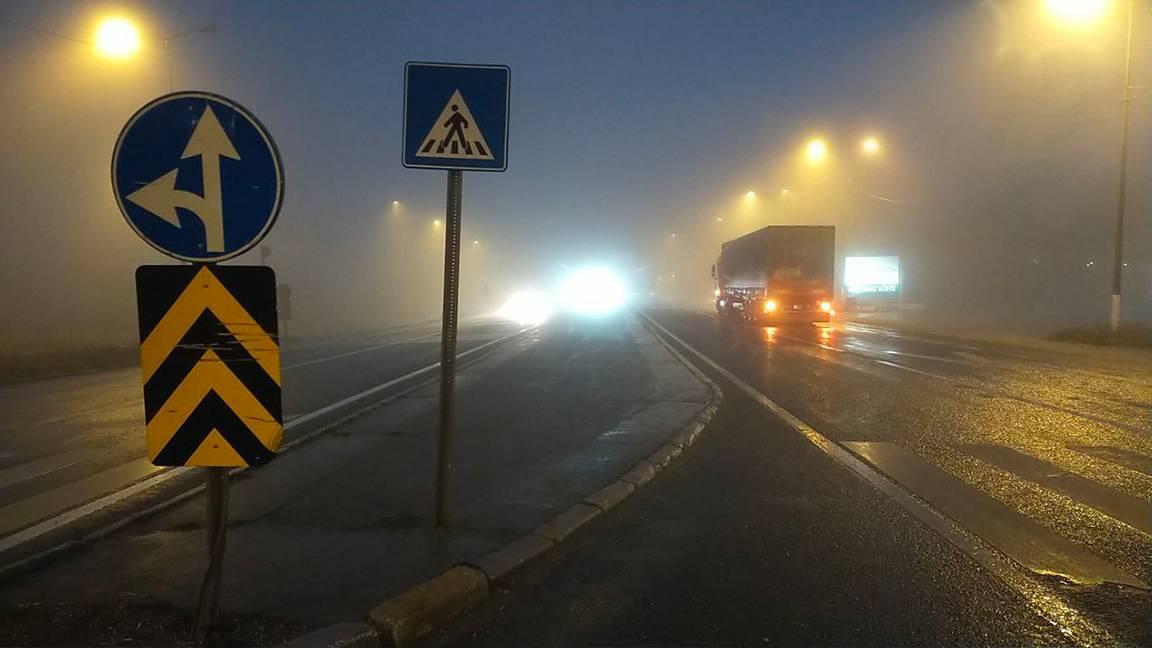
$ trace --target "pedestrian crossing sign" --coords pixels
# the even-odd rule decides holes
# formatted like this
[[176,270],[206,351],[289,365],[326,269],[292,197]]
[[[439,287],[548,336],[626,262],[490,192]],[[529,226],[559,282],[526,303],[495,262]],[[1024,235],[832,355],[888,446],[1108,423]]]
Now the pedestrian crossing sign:
[[403,163],[406,167],[462,170],[505,171],[507,166],[509,86],[510,70],[505,66],[426,63],[409,62],[405,69],[404,152]]
[[417,153],[418,157],[473,159],[491,160],[492,156],[488,145],[481,131],[459,91],[455,91],[445,106]]

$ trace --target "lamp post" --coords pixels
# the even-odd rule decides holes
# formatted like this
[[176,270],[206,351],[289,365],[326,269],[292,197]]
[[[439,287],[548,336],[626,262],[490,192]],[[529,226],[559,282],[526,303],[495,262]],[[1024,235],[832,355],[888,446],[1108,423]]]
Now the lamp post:
[[1123,269],[1123,241],[1126,199],[1126,180],[1131,94],[1131,65],[1133,22],[1136,0],[1130,0],[1128,10],[1123,101],[1123,121],[1120,157],[1121,157],[1118,188],[1112,295],[1111,299],[1110,326],[1113,331],[1118,330],[1120,323],[1121,292]]

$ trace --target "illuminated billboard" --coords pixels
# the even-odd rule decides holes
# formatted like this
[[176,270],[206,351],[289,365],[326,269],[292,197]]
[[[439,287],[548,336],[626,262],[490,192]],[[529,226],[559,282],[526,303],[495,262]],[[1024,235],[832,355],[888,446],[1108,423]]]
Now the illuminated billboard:
[[844,268],[844,285],[846,293],[850,295],[889,294],[898,293],[900,288],[900,278],[899,257],[888,256],[886,257],[846,257]]

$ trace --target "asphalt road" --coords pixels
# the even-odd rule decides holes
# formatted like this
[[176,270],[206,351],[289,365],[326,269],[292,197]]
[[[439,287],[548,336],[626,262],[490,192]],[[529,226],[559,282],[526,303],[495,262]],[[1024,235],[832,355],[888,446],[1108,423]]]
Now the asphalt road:
[[[951,339],[848,324],[759,329],[720,321],[709,313],[667,310],[649,313],[679,341],[675,344],[725,390],[725,403],[701,440],[679,462],[557,554],[536,565],[474,613],[437,637],[432,643],[472,645],[955,645],[1152,644],[1152,598],[1146,588],[1152,577],[1152,436],[1148,435],[1152,385],[1146,365],[1084,353]],[[838,450],[877,476],[888,492],[863,480],[835,456]],[[769,412],[763,396],[792,413],[812,433],[803,433]]]
[[[0,386],[0,538],[34,522],[131,483],[156,471],[144,458],[143,408],[139,369],[131,369],[85,373],[65,377]],[[430,323],[396,328],[370,335],[327,339],[284,350],[282,359],[286,442],[309,431],[313,424],[293,425],[293,421],[305,416],[322,423],[328,410],[338,416],[341,402],[439,361],[439,324]],[[519,330],[513,323],[488,319],[465,321],[460,330],[458,352],[462,353]]]

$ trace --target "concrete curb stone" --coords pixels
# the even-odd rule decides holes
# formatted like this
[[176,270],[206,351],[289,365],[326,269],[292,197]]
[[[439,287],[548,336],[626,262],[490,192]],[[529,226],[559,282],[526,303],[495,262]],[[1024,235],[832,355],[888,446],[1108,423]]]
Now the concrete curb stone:
[[633,468],[619,479],[621,481],[630,483],[637,487],[642,486],[652,479],[662,467],[652,464],[646,460],[642,460]]
[[482,570],[458,564],[438,576],[386,601],[372,610],[368,616],[377,629],[381,646],[407,646],[456,617],[470,610],[489,595],[488,578]]
[[670,443],[663,446],[655,452],[647,459],[650,463],[665,467],[678,456],[682,453],[682,448],[676,445]]
[[602,513],[601,509],[587,504],[578,504],[557,516],[547,523],[536,529],[535,534],[551,540],[557,544],[587,523]]
[[553,548],[554,542],[542,536],[533,533],[528,534],[481,558],[468,564],[481,570],[486,574],[490,582],[497,582],[538,556]]
[[622,481],[616,481],[586,498],[585,502],[594,506],[605,512],[614,507],[630,495],[635,489],[635,485]]

